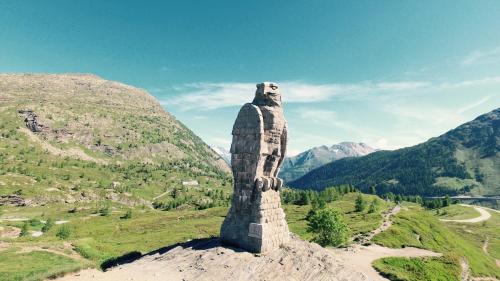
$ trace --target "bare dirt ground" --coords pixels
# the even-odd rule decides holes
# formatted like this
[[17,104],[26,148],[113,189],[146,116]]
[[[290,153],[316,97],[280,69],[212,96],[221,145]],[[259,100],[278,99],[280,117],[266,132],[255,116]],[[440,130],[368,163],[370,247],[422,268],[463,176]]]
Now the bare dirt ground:
[[254,281],[261,280],[281,280],[285,281],[320,280],[357,281],[372,280],[365,275],[340,256],[335,255],[332,251],[323,248],[316,244],[303,241],[297,238],[293,238],[289,245],[269,254],[257,255],[230,248],[222,247],[217,239],[210,239],[198,240],[178,245],[167,249],[154,252],[130,263],[115,267],[105,272],[92,269],[84,270],[78,273],[65,276],[59,279],[60,281],[95,280],[115,281],[130,280],[150,281],[157,280],[207,280],[211,281],[228,280]]
[[16,227],[9,226],[7,227],[0,227],[0,238],[15,238],[19,237],[20,233],[21,233],[21,229]]

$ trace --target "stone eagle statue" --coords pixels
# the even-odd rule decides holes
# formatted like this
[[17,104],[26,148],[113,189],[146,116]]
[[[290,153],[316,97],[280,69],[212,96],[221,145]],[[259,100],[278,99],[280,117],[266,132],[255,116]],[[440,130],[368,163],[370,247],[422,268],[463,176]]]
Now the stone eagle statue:
[[283,182],[277,176],[285,155],[287,140],[287,124],[284,116],[279,88],[276,83],[265,82],[258,85],[253,102],[245,104],[240,110],[232,130],[231,164],[234,180],[234,190],[231,207],[221,228],[221,243],[229,244],[253,252],[267,252],[287,242],[289,238],[289,232],[284,213],[281,207],[280,192]]

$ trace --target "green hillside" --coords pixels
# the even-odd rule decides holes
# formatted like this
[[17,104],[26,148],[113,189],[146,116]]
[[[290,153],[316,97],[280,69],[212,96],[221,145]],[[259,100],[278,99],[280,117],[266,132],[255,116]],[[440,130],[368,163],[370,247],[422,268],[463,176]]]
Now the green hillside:
[[[0,205],[41,205],[63,202],[73,204],[77,202],[92,202],[104,200],[130,206],[137,205],[151,206],[154,201],[157,207],[187,206],[200,208],[209,204],[216,205],[218,200],[229,196],[230,184],[229,168],[219,156],[188,129],[163,109],[157,101],[145,91],[119,83],[108,81],[92,75],[55,75],[1,74],[0,82]],[[186,185],[182,181],[196,181],[198,185]]]
[[295,181],[289,183],[291,187],[321,189],[329,186],[343,184],[351,184],[365,191],[374,186],[380,195],[388,192],[429,196],[449,194],[500,195],[500,109],[496,109],[456,128],[440,136],[418,145],[393,151],[381,151],[359,158],[345,158],[325,165],[312,171]]

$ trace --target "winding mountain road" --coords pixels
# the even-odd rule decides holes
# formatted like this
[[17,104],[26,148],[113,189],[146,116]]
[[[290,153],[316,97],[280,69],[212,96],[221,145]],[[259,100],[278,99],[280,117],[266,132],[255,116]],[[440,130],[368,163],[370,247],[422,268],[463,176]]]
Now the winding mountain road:
[[456,220],[448,219],[440,219],[440,221],[449,222],[468,223],[475,223],[485,221],[489,219],[490,219],[491,215],[487,210],[481,207],[468,205],[466,204],[459,204],[462,206],[468,207],[472,207],[481,214],[480,215],[480,216],[475,218],[467,219]]

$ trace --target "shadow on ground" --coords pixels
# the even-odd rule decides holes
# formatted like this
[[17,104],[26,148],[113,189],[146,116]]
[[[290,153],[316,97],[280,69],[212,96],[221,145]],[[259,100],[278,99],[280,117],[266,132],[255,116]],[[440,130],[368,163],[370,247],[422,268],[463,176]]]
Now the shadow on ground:
[[178,243],[155,250],[150,252],[143,255],[139,251],[134,251],[130,252],[118,257],[111,258],[103,262],[100,266],[103,271],[105,271],[113,267],[126,264],[131,263],[143,257],[158,254],[162,255],[177,247],[181,247],[185,249],[189,248],[193,250],[207,250],[213,248],[219,247],[223,247],[234,250],[236,252],[242,252],[243,250],[226,245],[222,245],[218,237],[212,237],[210,238],[197,239],[191,240],[186,242]]

